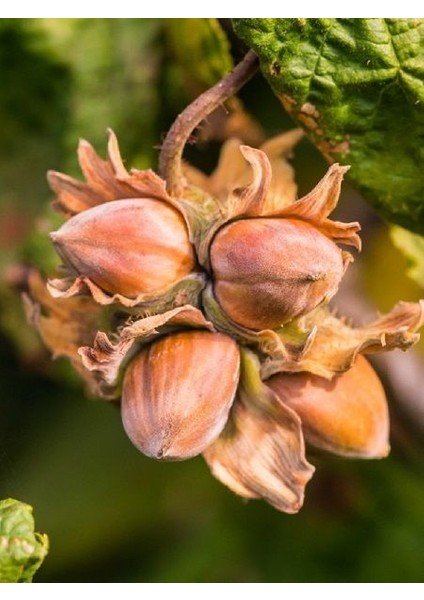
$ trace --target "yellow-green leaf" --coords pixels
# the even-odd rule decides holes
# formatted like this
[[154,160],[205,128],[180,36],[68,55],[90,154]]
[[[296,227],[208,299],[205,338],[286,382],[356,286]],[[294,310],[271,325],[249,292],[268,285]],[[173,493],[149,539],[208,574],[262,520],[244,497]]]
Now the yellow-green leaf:
[[407,271],[408,275],[424,289],[424,237],[397,226],[392,226],[390,233],[391,237],[394,243],[405,255],[409,263]]

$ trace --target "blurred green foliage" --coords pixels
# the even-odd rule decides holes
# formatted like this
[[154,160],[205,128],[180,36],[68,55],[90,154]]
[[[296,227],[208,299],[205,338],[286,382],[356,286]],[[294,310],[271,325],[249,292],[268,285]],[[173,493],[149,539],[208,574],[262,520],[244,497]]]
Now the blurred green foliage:
[[168,38],[171,50],[175,56],[178,66],[182,72],[182,76],[194,91],[200,93],[213,85],[233,68],[233,62],[230,52],[229,41],[216,19],[168,19],[165,30]]
[[391,236],[396,246],[404,252],[408,259],[408,275],[422,288],[424,288],[424,237],[416,234],[397,226],[393,226],[391,230]]
[[[0,133],[0,211],[6,222],[7,243],[2,240],[0,307],[0,497],[14,496],[36,507],[37,528],[49,534],[50,553],[35,579],[40,582],[340,582],[352,581],[422,582],[422,558],[424,554],[424,458],[417,438],[395,417],[393,452],[385,461],[360,462],[310,457],[319,468],[307,490],[305,506],[297,516],[282,515],[261,501],[244,502],[213,479],[201,458],[182,463],[160,464],[143,457],[126,439],[116,406],[90,399],[64,362],[52,363],[24,319],[18,294],[6,286],[14,262],[39,263],[47,272],[53,264],[46,238],[51,218],[46,205],[52,196],[45,182],[45,170],[52,168],[78,175],[75,150],[80,135],[92,142],[101,154],[105,153],[107,126],[116,130],[128,166],[156,167],[157,147],[173,118],[194,93],[189,83],[184,88],[181,59],[173,50],[166,20],[126,19],[0,20],[0,110],[4,127]],[[291,127],[265,82],[257,76],[242,92],[244,102],[270,135]],[[301,193],[309,189],[325,171],[324,163],[312,146],[303,141],[295,155]],[[391,281],[389,273],[377,292],[410,299],[404,273]],[[198,164],[208,163],[208,149],[197,152]],[[385,263],[386,236],[380,246],[380,265]],[[232,49],[237,57],[242,50],[236,46]]]

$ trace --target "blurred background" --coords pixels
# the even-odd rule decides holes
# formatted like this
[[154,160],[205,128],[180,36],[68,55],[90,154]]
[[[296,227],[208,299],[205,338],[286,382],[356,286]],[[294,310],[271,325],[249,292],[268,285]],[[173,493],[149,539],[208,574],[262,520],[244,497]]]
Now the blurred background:
[[[320,456],[309,456],[318,469],[307,489],[305,506],[297,516],[282,514],[261,501],[244,502],[213,479],[201,457],[184,463],[160,464],[143,457],[125,437],[117,408],[90,397],[65,360],[53,362],[24,317],[20,296],[26,266],[37,265],[46,274],[58,263],[46,235],[60,222],[48,206],[53,197],[44,177],[49,168],[81,177],[75,155],[79,137],[87,138],[104,157],[106,149],[106,127],[115,129],[127,166],[156,168],[158,148],[175,116],[200,92],[213,83],[227,67],[206,43],[190,50],[184,40],[196,40],[197,28],[219,26],[211,20],[95,19],[1,19],[0,24],[0,386],[0,498],[13,497],[33,504],[37,530],[50,535],[50,553],[34,580],[44,582],[423,582],[424,544],[424,376],[422,343],[407,354],[396,351],[374,363],[386,386],[392,418],[392,453],[383,461],[349,461]],[[364,248],[348,275],[334,304],[358,324],[389,308],[399,300],[416,301],[423,293],[406,276],[407,263],[390,242],[386,226],[347,183],[337,217],[362,222]],[[239,93],[244,106],[270,136],[294,126],[259,74]],[[300,143],[293,158],[300,195],[308,191],[326,171],[326,163],[306,139]],[[209,172],[217,159],[218,141],[190,146],[187,157]],[[245,51],[225,20],[224,26],[235,62]],[[190,37],[181,27],[191,27]]]

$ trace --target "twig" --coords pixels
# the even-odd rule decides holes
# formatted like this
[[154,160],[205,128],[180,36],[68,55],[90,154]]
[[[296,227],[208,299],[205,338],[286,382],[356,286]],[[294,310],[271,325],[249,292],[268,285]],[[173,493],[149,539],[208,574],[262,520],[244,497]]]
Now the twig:
[[191,134],[201,121],[227,99],[236,93],[254,74],[258,70],[259,61],[253,51],[249,51],[241,62],[235,67],[233,71],[208,90],[202,94],[187,107],[176,119],[168,133],[162,146],[159,158],[159,172],[166,181],[169,194],[177,197],[181,195],[183,178],[182,171],[182,157],[185,146]]

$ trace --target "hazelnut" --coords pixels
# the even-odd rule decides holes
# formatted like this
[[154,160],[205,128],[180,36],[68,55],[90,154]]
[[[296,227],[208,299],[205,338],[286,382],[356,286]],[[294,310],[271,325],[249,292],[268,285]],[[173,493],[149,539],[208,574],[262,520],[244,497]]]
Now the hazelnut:
[[389,418],[386,397],[383,387],[375,371],[364,357],[359,355],[351,369],[334,377],[331,381],[305,372],[293,374],[280,373],[271,377],[265,382],[277,395],[281,402],[293,409],[302,420],[302,428],[306,442],[313,446],[338,455],[350,457],[373,458],[386,457],[389,451],[388,435],[389,431]]
[[238,383],[240,358],[236,342],[224,334],[192,330],[169,335],[160,339],[141,351],[129,366],[124,378],[122,400],[122,417],[125,430],[135,446],[146,455],[157,459],[182,460],[199,454],[219,436],[227,421]]
[[111,201],[86,210],[74,216],[57,231],[50,234],[57,251],[66,265],[79,275],[86,276],[102,289],[111,294],[118,293],[129,298],[134,298],[141,294],[164,291],[189,273],[195,265],[194,251],[189,239],[187,227],[181,214],[176,209],[162,201],[149,198],[138,198]]
[[236,323],[252,330],[274,329],[310,311],[334,295],[345,270],[344,254],[334,242],[309,223],[289,218],[251,218],[233,222],[219,230],[212,243],[210,252],[215,296],[221,307],[228,317]]

